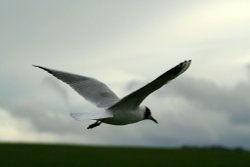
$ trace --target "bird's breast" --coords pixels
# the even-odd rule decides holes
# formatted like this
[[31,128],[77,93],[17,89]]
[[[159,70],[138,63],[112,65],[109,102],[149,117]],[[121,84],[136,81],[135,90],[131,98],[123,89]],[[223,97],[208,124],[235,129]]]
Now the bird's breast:
[[143,118],[143,117],[141,113],[137,111],[126,111],[122,112],[121,111],[117,112],[114,112],[114,117],[110,118],[106,118],[101,121],[108,124],[117,125],[124,125],[138,122],[144,119]]

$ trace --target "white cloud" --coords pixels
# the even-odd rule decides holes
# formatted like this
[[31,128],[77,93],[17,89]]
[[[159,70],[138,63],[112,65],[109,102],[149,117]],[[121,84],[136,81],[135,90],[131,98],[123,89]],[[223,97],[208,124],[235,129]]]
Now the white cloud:
[[194,5],[190,8],[185,10],[180,16],[174,19],[171,23],[170,29],[173,33],[174,36],[177,41],[181,40],[183,42],[189,42],[193,40],[202,40],[206,39],[227,37],[234,36],[238,37],[239,35],[245,37],[243,36],[247,35],[242,32],[248,31],[249,36],[249,24],[247,24],[250,20],[250,13],[249,9],[250,5],[249,1],[210,1],[212,2],[202,4]]
[[17,118],[10,114],[6,111],[4,109],[0,108],[0,120],[1,124],[0,129],[0,140],[3,141],[15,141],[19,142],[20,141],[31,142],[50,141],[54,142],[58,140],[58,136],[55,135],[51,133],[40,133],[36,132],[31,123],[27,119],[23,119]]

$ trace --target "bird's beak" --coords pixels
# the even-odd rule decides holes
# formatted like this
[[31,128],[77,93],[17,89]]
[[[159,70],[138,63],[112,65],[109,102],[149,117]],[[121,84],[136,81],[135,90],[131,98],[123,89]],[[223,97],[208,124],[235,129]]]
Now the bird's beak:
[[159,123],[155,120],[157,119],[155,119],[151,116],[150,115],[149,119],[158,124]]

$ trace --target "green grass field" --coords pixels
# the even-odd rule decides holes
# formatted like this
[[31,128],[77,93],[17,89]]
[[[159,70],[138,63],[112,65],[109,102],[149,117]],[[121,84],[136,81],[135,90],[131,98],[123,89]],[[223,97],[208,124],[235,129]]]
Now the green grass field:
[[250,166],[250,153],[242,150],[212,149],[190,148],[168,149],[145,148],[107,147],[81,146],[59,145],[31,144],[0,144],[0,167],[12,167],[16,166],[33,167],[85,167],[106,166],[110,167],[112,166],[121,167],[126,166],[133,167],[159,167],[163,166],[176,167],[244,167]]

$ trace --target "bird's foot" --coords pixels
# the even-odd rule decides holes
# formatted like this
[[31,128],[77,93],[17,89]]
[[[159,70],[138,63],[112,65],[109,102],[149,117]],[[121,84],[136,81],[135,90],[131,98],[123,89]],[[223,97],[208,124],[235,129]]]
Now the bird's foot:
[[100,125],[102,122],[98,120],[99,121],[97,121],[94,123],[88,126],[87,129],[91,129],[95,127]]

